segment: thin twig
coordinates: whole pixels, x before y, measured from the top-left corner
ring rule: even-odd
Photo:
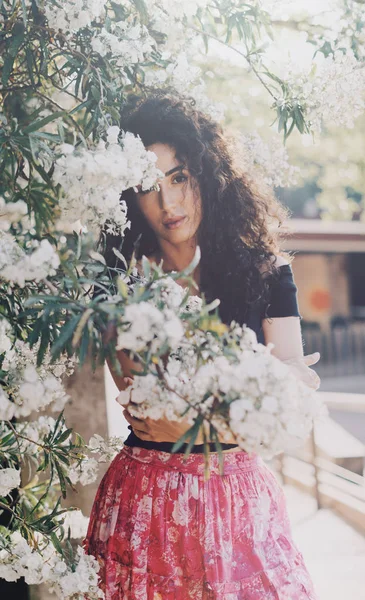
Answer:
[[[36,94],[52,104],[62,111],[64,111],[64,108],[59,104],[55,101],[44,94],[36,90]],[[83,131],[79,124],[77,122],[71,115],[68,114],[64,117],[70,119],[74,125],[81,133],[83,136]]]
[[[42,278],[42,283],[44,283],[44,284],[54,295],[58,295],[59,291],[59,289],[51,283],[51,282],[44,278],[43,280]]]
[[[277,100],[277,97],[273,93],[260,74],[248,56],[243,52],[233,46],[229,45],[225,41],[214,35],[210,33],[191,25],[185,27],[195,31],[216,41],[235,52],[245,59],[257,77],[264,87],[274,100]]]

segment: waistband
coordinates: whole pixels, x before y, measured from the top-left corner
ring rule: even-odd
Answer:
[[[186,458],[181,454],[175,454],[154,450],[149,450],[144,448],[124,446],[118,455],[120,458],[127,457],[150,467],[204,476],[205,468],[205,457],[201,454],[191,454]],[[251,471],[258,468],[263,465],[262,459],[256,454],[243,451],[227,453],[222,454],[223,470],[223,476],[234,472]],[[210,454],[208,458],[209,469],[210,475],[220,475],[220,464],[218,454]]]

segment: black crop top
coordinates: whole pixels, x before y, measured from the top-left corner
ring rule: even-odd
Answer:
[[[264,313],[260,308],[250,310],[246,319],[245,324],[255,331],[259,342],[264,343],[262,324],[263,318],[276,318],[292,316],[300,317],[297,299],[297,288],[295,284],[291,267],[289,264],[285,264],[278,268],[278,275],[273,277],[270,284],[269,303]],[[132,430],[124,444],[130,447],[136,447],[167,452],[172,453],[173,443],[167,442],[156,442],[144,441],[138,438]],[[204,448],[203,445],[194,445],[191,451],[193,453],[203,453]],[[223,450],[234,448],[236,444],[221,444]],[[185,453],[186,445],[183,445],[178,452]],[[210,448],[213,453],[216,449],[214,444],[210,444]]]

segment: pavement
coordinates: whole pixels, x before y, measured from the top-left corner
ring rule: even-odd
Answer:
[[[285,486],[288,510],[291,521],[294,540],[302,553],[318,594],[318,600],[365,600],[365,537],[359,533],[346,523],[332,511],[327,509],[321,509],[317,512],[315,500],[311,496],[300,491],[292,486]]]

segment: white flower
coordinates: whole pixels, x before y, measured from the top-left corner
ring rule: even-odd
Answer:
[[[102,141],[93,150],[79,149],[61,156],[55,163],[54,182],[61,185],[64,193],[60,201],[60,207],[62,214],[62,221],[73,222],[79,220],[92,231],[98,232],[105,222],[109,223],[108,229],[110,233],[122,234],[129,225],[127,219],[125,202],[120,200],[120,196],[123,190],[142,184],[143,189],[147,189],[152,179],[153,183],[162,175],[155,165],[157,158],[154,153],[146,151],[141,140],[129,132],[123,133],[121,142],[122,146],[116,143],[118,135],[117,127],[108,128],[107,134],[110,141],[106,146]]]
[[[44,537],[39,535],[37,548],[30,547],[25,539],[17,532],[11,534],[9,542],[0,552],[0,576],[8,581],[15,581],[21,577],[30,585],[43,583],[62,600],[79,600],[86,597],[90,600],[95,600],[105,597],[98,585],[99,581],[98,573],[99,566],[95,558],[86,554],[81,547],[77,548],[73,569],[56,552],[52,544],[46,542]]]
[[[91,458],[86,458],[78,465],[70,468],[68,474],[73,485],[79,482],[82,486],[88,485],[96,481],[99,467],[98,463],[95,459]]]
[[[198,296],[189,296],[185,309],[187,312],[192,313],[198,313],[201,311],[202,307],[202,300],[203,299]]]
[[[110,462],[118,452],[119,452],[123,445],[122,439],[116,436],[106,439],[102,438],[99,434],[95,434],[89,439],[88,447],[91,452],[99,454],[99,462]]]
[[[352,128],[355,120],[365,109],[365,71],[350,48],[344,53],[340,43],[334,54],[326,57],[319,51],[310,65],[298,67],[294,61],[281,64],[282,76],[291,88],[291,96],[287,98],[282,97],[278,99],[277,106],[283,106],[287,104],[296,104],[301,107],[312,132],[321,132],[324,125],[334,125]]]
[[[150,343],[152,351],[155,353],[162,344],[167,343],[171,348],[175,348],[183,336],[184,331],[182,323],[172,310],[168,309],[160,310],[150,303],[146,302],[142,302],[134,304],[128,305],[125,309],[123,321],[127,324],[127,329],[119,327],[118,332],[117,348],[132,350],[136,352],[142,351]]]
[[[88,517],[84,516],[81,510],[71,510],[66,513],[60,516],[64,519],[63,527],[67,533],[69,527],[70,529],[70,534],[73,539],[83,539],[86,535],[89,521]]]
[[[256,177],[260,178],[263,182],[272,187],[289,187],[295,185],[300,169],[289,164],[288,152],[282,141],[281,136],[277,135],[270,140],[270,143],[266,143],[256,131],[241,137],[241,139],[245,152],[245,167],[253,173]]]
[[[20,471],[16,469],[12,468],[0,468],[0,496],[7,496],[11,490],[20,486]]]
[[[56,11],[54,4],[48,0],[45,0],[44,6],[44,10],[48,21],[49,27],[56,29],[60,29],[67,33],[68,32],[76,31],[83,27],[89,26],[94,19],[99,17],[104,13],[105,0],[65,0],[58,6]]]
[[[112,126],[107,129],[107,143],[112,144],[117,144],[118,142],[118,138],[120,130],[118,126]]]
[[[10,350],[12,342],[8,335],[11,331],[11,327],[8,321],[4,318],[0,317],[0,355]]]
[[[3,420],[10,420],[14,417],[15,411],[15,404],[9,400],[7,395],[5,391],[0,386],[0,421]]]
[[[22,220],[23,217],[27,214],[28,210],[27,204],[23,200],[19,200],[15,202],[5,202],[4,198],[0,196],[0,229],[6,231],[9,229],[12,223],[16,223]]]
[[[278,411],[279,407],[279,403],[277,399],[273,396],[266,395],[262,400],[261,409],[261,410],[270,413],[275,413]]]
[[[34,240],[32,250],[28,255],[18,246],[15,240],[11,235],[0,230],[0,277],[21,287],[24,287],[27,281],[39,281],[50,276],[55,274],[60,262],[58,254],[48,240],[42,240],[40,243]]]
[[[110,61],[116,65],[121,71],[121,76],[127,77],[123,70],[126,67],[131,68],[133,65],[143,61],[149,57],[156,44],[154,39],[150,36],[147,28],[139,23],[135,24],[130,24],[124,20],[119,22],[110,24],[110,30],[102,28],[91,41],[91,45],[94,51],[103,56],[110,55]]]
[[[36,359],[39,343],[30,349],[29,345],[18,339],[14,346],[5,355],[2,367],[7,373],[6,381],[13,398],[13,415],[17,417],[22,416],[27,416],[33,411],[38,411],[50,405],[52,410],[60,412],[69,398],[64,388],[62,381],[62,376],[71,374],[73,370],[73,361],[63,356],[56,365],[51,364],[51,354],[46,353],[42,366],[35,368]],[[3,402],[4,410],[7,403]],[[58,372],[59,376],[54,375]]]

